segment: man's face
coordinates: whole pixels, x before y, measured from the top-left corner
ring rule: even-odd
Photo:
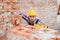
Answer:
[[[34,21],[36,18],[36,16],[29,16],[30,21]]]

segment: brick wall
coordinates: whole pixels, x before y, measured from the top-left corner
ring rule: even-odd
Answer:
[[[38,18],[42,20],[44,23],[50,27],[54,27],[55,23],[56,25],[56,20],[57,8],[57,0],[0,0],[0,17],[2,15],[3,16],[7,16],[3,14],[5,13],[6,14],[11,14],[11,12],[18,13],[16,12],[20,11],[26,14],[27,14],[27,11],[32,8],[36,10],[37,14],[38,16],[39,14]]]

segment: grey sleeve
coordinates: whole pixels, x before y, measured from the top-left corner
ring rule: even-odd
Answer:
[[[41,24],[39,25],[44,24],[40,19],[37,24]]]

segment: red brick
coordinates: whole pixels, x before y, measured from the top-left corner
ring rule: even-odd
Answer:
[[[35,8],[37,5],[36,3],[32,3],[32,4]]]
[[[8,2],[7,1],[7,5],[10,5],[12,3]]]
[[[13,26],[14,25],[16,24],[16,20],[14,18],[12,21]]]
[[[2,17],[0,17],[0,24],[4,24],[4,21]],[[0,30],[4,29],[2,28],[4,27],[0,26]]]
[[[11,2],[11,0],[3,0],[3,2]]]
[[[40,5],[40,7],[44,7],[45,5],[45,4],[41,2]]]
[[[8,10],[4,9],[2,10],[0,10],[0,14],[2,12],[6,12]]]
[[[11,5],[5,5],[4,4],[3,9],[10,9],[11,7]]]
[[[19,3],[17,0],[12,0],[12,2],[16,4]]]
[[[16,10],[21,8],[19,7],[21,6],[12,6],[12,9]]]
[[[4,0],[0,0],[0,4],[2,1]]]
[[[60,38],[57,38],[57,40],[60,40]]]
[[[57,36],[57,40],[60,40],[60,36]]]
[[[12,0],[12,2],[19,2],[16,0]]]
[[[38,37],[34,37],[34,40],[39,40],[39,38]]]
[[[26,1],[28,2],[23,1],[20,3],[25,4],[30,4],[30,2]]]
[[[0,30],[3,30],[3,26],[0,26]]]
[[[50,38],[52,39],[48,39],[51,40],[56,40],[56,38]]]
[[[2,37],[4,36],[0,35],[0,39],[4,38]]]

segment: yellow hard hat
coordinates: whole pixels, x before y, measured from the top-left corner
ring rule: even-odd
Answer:
[[[31,10],[28,11],[28,16],[36,16],[36,11],[31,9]]]

